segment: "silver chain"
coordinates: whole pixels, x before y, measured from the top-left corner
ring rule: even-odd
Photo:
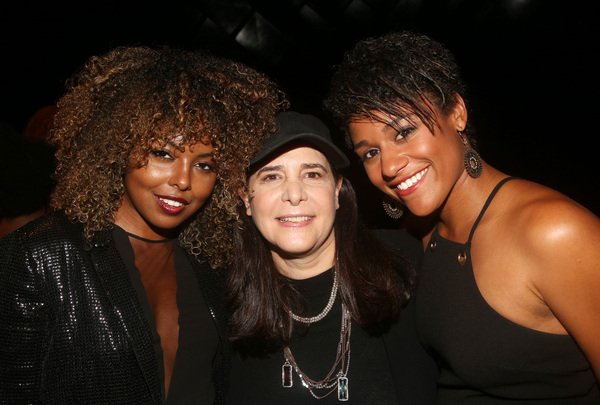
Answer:
[[[348,398],[347,386],[348,382],[347,375],[349,369],[350,359],[351,314],[343,303],[342,305],[342,318],[340,335],[340,339],[337,349],[336,359],[331,369],[325,378],[320,381],[314,381],[301,371],[296,362],[289,347],[284,347],[284,354],[285,362],[283,366],[282,379],[290,381],[283,387],[291,387],[291,375],[283,375],[286,373],[285,368],[291,366],[295,370],[305,388],[307,388],[312,396],[317,399],[321,399],[329,395],[337,389],[338,391],[338,400],[347,402]],[[312,389],[331,389],[328,392],[321,396],[314,393]],[[339,385],[343,379],[344,389]],[[339,365],[341,367],[337,373],[335,372]]]
[[[325,317],[329,312],[334,304],[338,289],[339,283],[338,277],[338,273],[337,268],[334,272],[334,280],[332,289],[329,300],[326,306],[323,311],[319,314],[315,316],[307,318],[296,315],[290,310],[290,314],[293,319],[297,321],[309,324],[319,321]]]

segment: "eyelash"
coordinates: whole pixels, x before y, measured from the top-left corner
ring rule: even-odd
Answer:
[[[411,126],[409,127],[402,128],[397,132],[396,136],[396,140],[400,140],[405,139],[411,135],[414,131],[416,128]]]
[[[414,132],[416,128],[412,126],[408,127],[402,128],[397,131],[395,137],[395,141],[405,140]],[[377,149],[370,149],[364,152],[359,161],[363,163],[369,160],[376,156],[379,152]],[[376,154],[372,156],[367,156],[372,153],[376,151]]]
[[[278,175],[272,174],[267,174],[261,178],[261,181],[264,182],[273,181],[271,180],[276,180],[277,176]]]
[[[153,150],[152,152],[151,150],[151,155],[163,159],[167,159],[167,158],[171,159],[173,158],[171,154],[168,151],[164,150]]]
[[[214,171],[214,167],[210,164],[204,162],[200,162],[196,165],[201,169],[199,170],[208,171]]]
[[[169,152],[165,150],[155,150],[150,152],[151,154],[152,155],[160,159],[170,160],[174,159],[170,152]],[[204,171],[214,171],[214,167],[210,164],[205,162],[199,162],[194,165],[197,167],[201,170]]]
[[[316,178],[320,178],[324,176],[319,172],[309,172],[305,175],[312,179]]]
[[[373,152],[377,152],[378,153],[377,149],[369,149],[364,153],[360,159],[360,162],[364,162],[363,163],[373,158],[375,156],[367,156]]]

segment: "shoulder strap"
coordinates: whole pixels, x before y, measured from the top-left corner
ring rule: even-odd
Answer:
[[[470,245],[473,235],[479,223],[496,194],[501,187],[508,181],[516,179],[516,177],[506,177],[498,183],[490,194],[479,214],[471,229],[469,237],[467,243]]]

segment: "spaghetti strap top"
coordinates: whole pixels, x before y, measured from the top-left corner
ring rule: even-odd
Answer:
[[[513,403],[542,404],[600,404],[600,394],[597,381],[587,360],[571,336],[546,333],[523,327],[503,317],[490,307],[480,293],[474,275],[470,252],[473,236],[477,227],[494,198],[503,185],[515,177],[507,177],[498,183],[490,194],[472,227],[466,243],[453,242],[440,236],[436,226],[425,252],[415,302],[417,332],[425,347],[436,359],[440,367],[438,382],[438,404],[480,405]]]
[[[471,244],[472,238],[475,231],[479,223],[487,210],[493,199],[501,187],[508,181],[516,179],[516,177],[506,177],[499,182],[494,188],[490,194],[473,225],[470,232],[467,244],[469,247]]]
[[[466,263],[467,254],[470,250],[471,242],[475,231],[479,223],[487,210],[493,199],[501,187],[507,182],[511,180],[516,179],[516,177],[506,177],[496,184],[483,206],[470,231],[469,236],[467,241],[462,248],[458,250],[457,259],[460,264],[463,265]],[[430,250],[434,250],[437,244],[437,239],[439,223],[435,226],[435,232],[431,237],[428,246]]]

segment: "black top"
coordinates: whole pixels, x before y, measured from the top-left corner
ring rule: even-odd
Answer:
[[[164,378],[163,355],[160,338],[140,275],[140,271],[136,266],[136,257],[141,254],[150,255],[150,259],[142,262],[157,264],[161,262],[158,257],[160,250],[168,250],[174,253],[168,256],[173,262],[165,265],[175,267],[177,282],[177,304],[179,311],[179,330],[178,347],[166,404],[181,404],[185,403],[204,404],[213,404],[215,392],[211,377],[212,364],[219,342],[219,337],[207,307],[197,285],[190,262],[184,252],[178,244],[176,239],[168,239],[157,241],[148,240],[126,233],[122,228],[115,226],[113,234],[117,248],[124,260],[146,318],[152,329],[154,340],[154,349],[158,360],[157,364],[162,383],[162,391],[164,396]],[[133,248],[129,237],[133,238],[136,245],[143,245],[139,248]]]
[[[237,357],[233,357],[228,403],[235,404],[284,404],[288,405],[313,403],[318,404],[328,404],[339,403],[336,390],[325,398],[318,400],[312,397],[307,388],[303,387],[295,371],[293,373],[293,387],[287,388],[282,387],[282,366],[285,361],[283,352],[279,351],[264,359],[250,358],[243,360]],[[350,336],[351,352],[348,376],[349,398],[347,402],[353,404],[386,405],[398,403],[382,337],[371,337],[353,321]],[[312,324],[300,333],[295,333],[289,347],[300,369],[313,380],[321,380],[326,376],[335,361],[337,348],[340,338],[341,319],[342,315],[341,301],[338,295],[332,309],[323,319]],[[306,299],[312,316],[320,313],[327,303],[332,287],[334,273],[330,270],[307,280],[291,280]],[[321,395],[327,390],[316,391]]]
[[[139,405],[162,404],[161,381],[154,346],[154,338],[124,262],[116,247],[110,230],[97,234],[89,247],[84,241],[82,224],[70,222],[62,212],[56,212],[30,222],[0,241],[0,382],[0,403],[15,404],[108,404]],[[188,255],[196,285],[207,304],[221,340],[211,365],[217,403],[222,403],[226,389],[230,357],[226,335],[226,318],[218,273]]]
[[[470,254],[471,240],[479,222],[503,181],[492,192],[473,227],[467,243],[461,244],[442,238],[436,230],[432,236],[424,257],[418,293],[416,299],[416,317],[418,333],[425,345],[439,360],[441,370],[438,385],[438,404],[493,404],[518,403],[555,405],[560,404],[600,404],[600,398],[597,383],[590,365],[571,336],[545,333],[527,328],[509,321],[491,308],[480,294],[474,277]],[[458,259],[459,254],[464,254],[466,261],[461,266]]]
[[[399,321],[391,327],[390,331],[384,335],[384,341],[399,401],[402,404],[410,404],[427,405],[436,403],[436,386],[439,370],[436,362],[425,349],[417,336],[415,322],[415,298],[418,294],[418,281],[423,254],[423,249],[421,240],[413,236],[408,231],[389,229],[378,229],[373,231],[378,238],[389,248],[408,260],[416,272],[417,284],[413,289],[411,299],[400,315]]]

